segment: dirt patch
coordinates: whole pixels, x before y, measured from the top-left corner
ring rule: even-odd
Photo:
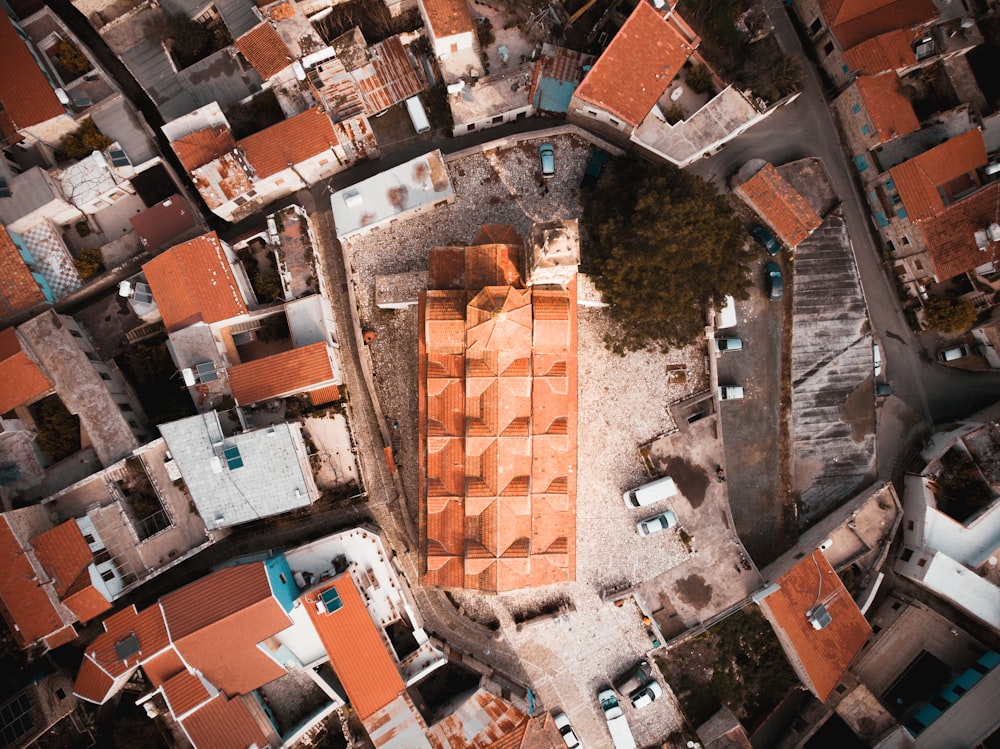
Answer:
[[[680,491],[688,500],[694,509],[699,508],[704,501],[709,482],[708,475],[706,469],[695,465],[679,457],[670,457],[665,462],[665,473],[673,478]]]
[[[705,579],[699,575],[692,575],[685,578],[678,580],[675,587],[679,597],[683,602],[691,606],[696,607],[707,605],[712,597],[712,587],[706,583]]]
[[[841,419],[851,427],[851,437],[854,442],[859,443],[863,441],[866,436],[875,432],[874,393],[874,378],[866,378],[850,395],[840,408]]]

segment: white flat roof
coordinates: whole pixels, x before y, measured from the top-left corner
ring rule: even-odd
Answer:
[[[1000,629],[1000,590],[991,583],[978,576],[975,571],[969,569],[942,553],[937,552],[930,561],[921,583],[942,598],[953,603],[973,616],[996,630]]]
[[[209,529],[239,524],[309,505],[317,494],[298,424],[279,424],[230,436],[224,435],[215,411],[159,425],[162,434],[204,522]]]
[[[454,192],[443,157],[438,149],[334,193],[331,198],[337,236],[343,238],[366,228],[376,226],[399,216],[453,197]]]

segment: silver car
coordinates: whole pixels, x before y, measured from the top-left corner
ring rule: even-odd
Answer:
[[[677,524],[677,519],[675,513],[671,511],[667,511],[660,514],[637,523],[637,530],[640,536],[644,537],[656,533],[666,530],[673,527]]]
[[[563,739],[569,749],[578,749],[581,745],[570,724],[568,717],[562,711],[552,713],[554,723]]]

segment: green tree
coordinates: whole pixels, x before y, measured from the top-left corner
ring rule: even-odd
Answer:
[[[183,15],[172,15],[168,23],[168,35],[170,39],[172,52],[178,65],[182,69],[187,67],[196,62],[207,53],[212,43],[212,33],[206,26]]]
[[[52,463],[58,462],[78,451],[81,447],[79,417],[69,412],[57,395],[52,395],[39,402],[34,409],[38,445]]]
[[[702,333],[709,301],[731,294],[738,298],[747,298],[746,284],[751,258],[743,228],[726,200],[706,181],[672,166],[651,165],[633,157],[618,165],[605,189],[584,193],[584,228],[589,239],[596,285],[608,303],[615,328],[604,341],[616,353],[646,349],[666,349],[687,345]]]
[[[713,85],[711,73],[704,64],[699,63],[693,65],[687,73],[685,78],[685,82],[692,91],[700,94],[707,93],[712,90]]]
[[[73,260],[74,266],[82,279],[87,280],[99,274],[103,267],[103,257],[100,248],[85,248],[79,252]]]
[[[81,159],[86,157],[96,150],[102,150],[111,145],[113,141],[102,133],[92,118],[88,117],[80,123],[80,127],[75,131],[66,135],[63,139],[61,149],[70,159]]]
[[[947,332],[959,332],[967,330],[976,322],[977,315],[974,307],[968,299],[959,299],[954,293],[930,297],[924,305],[924,320],[928,327]]]
[[[94,69],[89,60],[74,43],[66,40],[58,40],[55,45],[56,59],[60,72],[67,74],[69,80],[74,80]]]

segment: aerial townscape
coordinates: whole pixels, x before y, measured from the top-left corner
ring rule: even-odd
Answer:
[[[1000,749],[1000,0],[0,0],[0,734],[5,749],[855,749]]]

